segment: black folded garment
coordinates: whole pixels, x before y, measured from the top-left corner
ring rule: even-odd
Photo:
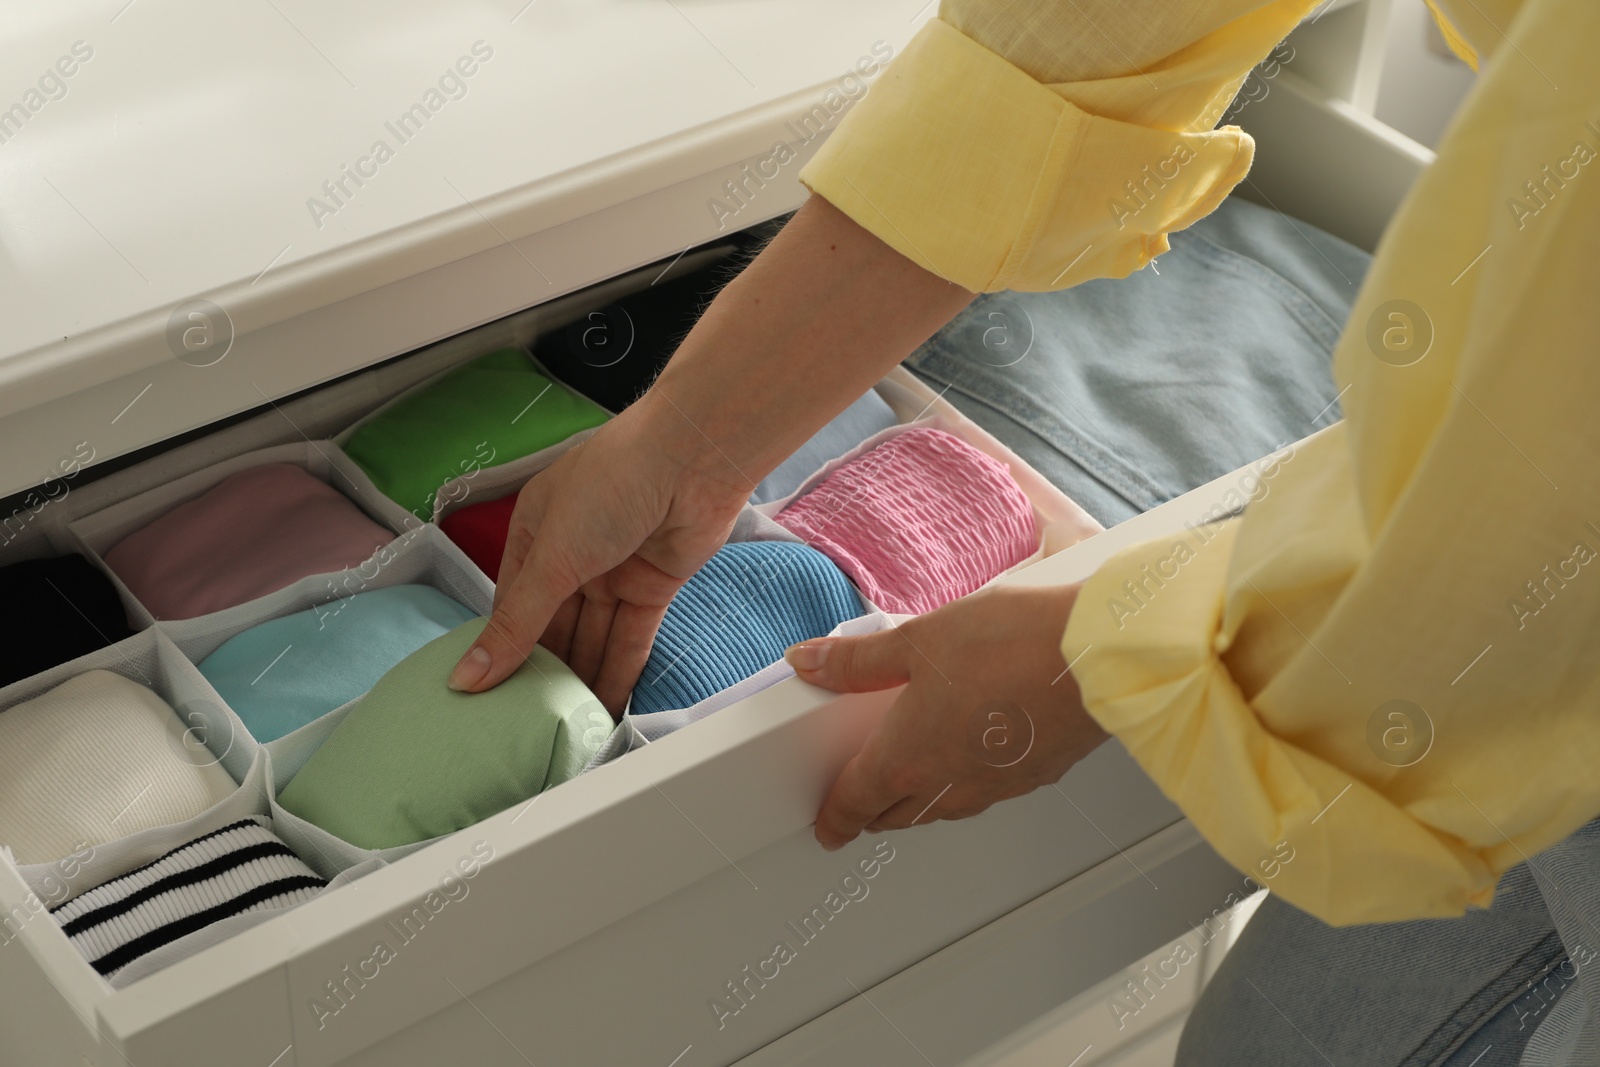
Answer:
[[[535,340],[532,350],[537,360],[550,374],[613,413],[619,412],[634,402],[649,387],[706,306],[737,268],[725,261],[676,278],[669,265],[667,278],[602,309],[591,311],[566,326],[555,329]]]
[[[55,558],[25,560],[0,568],[0,600],[12,614],[14,624],[7,627],[7,639],[0,643],[0,685],[6,685],[131,636],[124,607],[110,578],[80,555],[69,555]]]

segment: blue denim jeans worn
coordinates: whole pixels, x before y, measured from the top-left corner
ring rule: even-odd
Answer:
[[[1243,201],[1230,200],[1211,216],[1171,238],[1171,251],[1127,279],[1095,281],[1058,293],[984,294],[907,360],[910,369],[1109,526],[1259,458],[1341,417],[1330,357],[1369,261],[1365,253],[1311,227]],[[1191,1013],[1177,1057],[1181,1067],[1472,1067],[1600,1065],[1600,1036],[1587,1005],[1600,1003],[1600,827],[1600,820],[1505,876],[1493,907],[1462,918],[1334,929],[1269,896]]]
[[[1270,895],[1251,919],[1190,1015],[1177,1056],[1179,1067],[1373,1065],[1383,1067],[1591,1067],[1600,1062],[1600,1039],[1587,1005],[1600,1003],[1600,832],[1599,820],[1502,876],[1492,907],[1459,918],[1332,928]]]

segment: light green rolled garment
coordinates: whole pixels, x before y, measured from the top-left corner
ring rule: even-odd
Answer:
[[[361,848],[382,849],[415,843],[465,828],[576,776],[605,742],[613,727],[612,720],[592,692],[554,654],[539,646],[517,672],[491,691],[471,695],[448,690],[445,679],[482,629],[486,620],[475,619],[430,642],[392,668],[345,717],[278,796],[282,808]]]

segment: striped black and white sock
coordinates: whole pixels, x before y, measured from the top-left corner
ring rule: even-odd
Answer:
[[[146,865],[88,891],[51,911],[78,950],[102,976],[110,977],[137,958],[229,916],[295,905],[311,898],[327,885],[284,844],[262,825],[264,816],[240,821],[187,842]]]

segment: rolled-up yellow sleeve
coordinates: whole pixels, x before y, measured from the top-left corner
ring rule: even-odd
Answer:
[[[1475,50],[1439,7],[1439,0],[1425,0],[1434,21],[1451,52],[1475,71],[1479,68],[1478,57]]]
[[[1284,453],[1247,518],[1189,527],[1177,535],[1133,547],[1108,561],[1081,589],[1063,645],[1092,716],[1120,740],[1226,860],[1304,910],[1337,924],[1456,915],[1470,905],[1489,904],[1495,878],[1509,863],[1417,818],[1385,788],[1388,766],[1367,749],[1368,717],[1393,693],[1407,692],[1405,659],[1347,667],[1348,680],[1305,641],[1327,648],[1333,641],[1316,626],[1364,563],[1366,538],[1352,503],[1344,425]],[[1285,690],[1286,715],[1267,715],[1249,686],[1255,663],[1302,651],[1317,663],[1301,665],[1319,699],[1299,704],[1303,694]],[[1300,546],[1282,555],[1262,552],[1260,541],[1288,535]],[[1408,738],[1390,733],[1391,746],[1426,745],[1419,723]],[[1315,738],[1319,732],[1340,734],[1331,745]],[[1383,730],[1407,729],[1403,722],[1384,720]]]
[[[1193,6],[1211,17],[1173,25],[1168,2],[1121,5],[1143,9],[1158,55],[1104,35],[1097,49],[1084,50],[1095,16],[1136,21],[1140,14],[1105,4],[1030,6],[1084,12],[1090,21],[1061,17],[1006,46],[1015,56],[992,50],[956,27],[980,5],[974,0],[947,0],[939,17],[927,23],[800,173],[801,182],[920,266],[973,291],[1060,289],[1090,278],[1131,274],[1167,249],[1166,233],[1184,228],[1213,210],[1248,172],[1254,143],[1236,127],[1213,128],[1248,72],[1313,5],[1313,0],[1252,4],[1238,0]],[[1066,81],[1039,81],[1068,73],[1031,59],[1057,45],[1086,76]],[[1127,60],[1130,48],[1141,53],[1142,62]]]
[[[1600,815],[1600,444],[1593,406],[1600,393],[1600,306],[1592,297],[1592,239],[1600,220],[1599,71],[1583,43],[1600,38],[1600,6],[1527,0],[1513,20],[1504,3],[1442,0],[1485,63],[1483,79],[1385,234],[1334,357],[1346,420],[1278,456],[1270,471],[1240,481],[1251,499],[1242,517],[1149,543],[1115,556],[1081,588],[1062,646],[1089,708],[1229,861],[1299,907],[1335,924],[1450,916],[1491,901],[1497,877]]]

